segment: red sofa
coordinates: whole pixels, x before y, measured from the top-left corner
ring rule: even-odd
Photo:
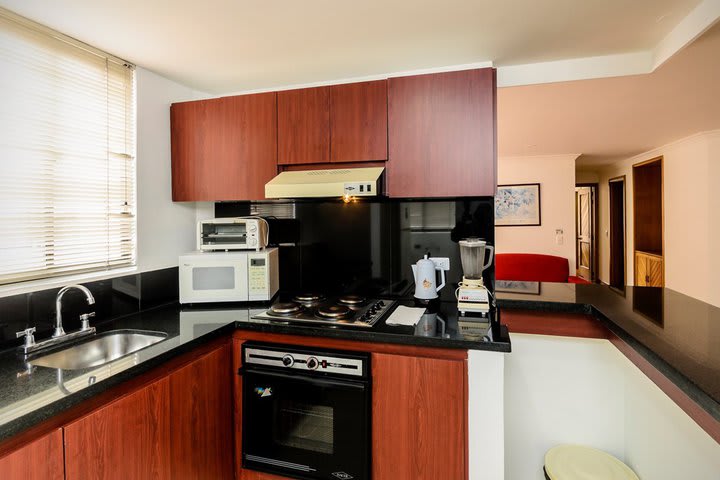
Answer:
[[[569,264],[566,258],[550,255],[522,253],[500,253],[495,256],[495,274],[496,280],[532,281],[547,282],[574,283],[591,283],[581,278],[569,275]]]

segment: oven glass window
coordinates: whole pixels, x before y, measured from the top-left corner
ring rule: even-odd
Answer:
[[[334,421],[333,408],[329,406],[301,403],[286,398],[277,403],[276,418],[274,423],[274,441],[280,445],[326,454],[333,454],[334,434]]]
[[[235,288],[235,267],[194,267],[192,270],[192,281],[193,289],[197,291],[204,290],[231,290]]]

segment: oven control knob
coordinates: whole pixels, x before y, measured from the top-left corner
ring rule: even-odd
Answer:
[[[257,229],[256,225],[252,224],[251,223],[248,227],[248,231],[253,232],[255,232]]]
[[[292,355],[287,354],[282,357],[282,362],[285,367],[291,367],[294,365],[295,361]]]
[[[251,238],[248,239],[248,245],[253,246],[255,246],[257,243],[257,239],[251,237]]]
[[[317,358],[313,357],[309,357],[306,361],[306,365],[308,369],[314,370],[318,368],[319,362]]]

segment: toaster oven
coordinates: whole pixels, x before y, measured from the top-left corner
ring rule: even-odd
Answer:
[[[197,241],[197,247],[199,251],[261,250],[268,245],[269,230],[268,222],[260,217],[239,217],[235,218],[215,218],[198,222]]]

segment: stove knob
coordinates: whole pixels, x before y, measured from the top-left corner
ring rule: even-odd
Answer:
[[[378,304],[380,307],[384,307],[385,306],[385,302],[383,301],[379,301]]]
[[[283,356],[282,361],[283,365],[288,368],[293,366],[295,362],[294,357],[288,354]]]
[[[306,365],[308,369],[314,370],[318,368],[319,362],[317,358],[313,357],[309,357],[306,361]]]

